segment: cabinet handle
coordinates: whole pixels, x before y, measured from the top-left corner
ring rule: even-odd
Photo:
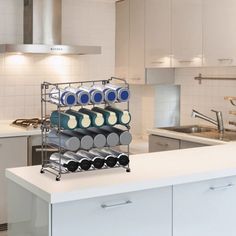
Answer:
[[[210,187],[210,190],[215,191],[222,190],[230,188],[234,186],[234,184],[228,184],[224,186],[212,187]]]
[[[139,81],[142,79],[138,77],[134,78],[130,78],[132,79],[130,80]]]
[[[194,61],[192,60],[179,60],[179,63],[192,63]]]
[[[151,64],[163,64],[165,62],[163,61],[155,61],[151,62]]]
[[[159,142],[154,143],[160,146],[167,147],[170,145],[168,144],[161,143]]]
[[[227,62],[228,61],[230,63],[234,62],[233,61],[233,59],[231,58],[219,58],[218,61],[221,62]]]
[[[40,148],[36,148],[35,151],[37,152],[46,151],[51,152],[55,152],[59,150],[55,148],[56,149],[50,148],[43,148],[45,149]]]
[[[129,200],[127,200],[127,201],[115,204],[109,204],[111,205],[106,204],[102,204],[101,207],[101,208],[106,209],[110,209],[118,207],[120,207],[132,204],[133,202]]]

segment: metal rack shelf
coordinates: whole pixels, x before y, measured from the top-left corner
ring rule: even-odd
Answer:
[[[78,87],[86,84],[91,86],[95,84],[99,84],[104,85],[110,83],[111,81],[115,81],[122,84],[129,89],[129,84],[124,79],[113,77],[109,78],[111,79],[105,80],[89,81],[73,82],[53,83],[45,82],[41,84],[41,117],[42,121],[41,130],[42,139],[41,152],[42,164],[41,173],[47,172],[52,174],[56,176],[56,180],[59,181],[62,175],[75,173],[82,172],[86,172],[78,168],[75,172],[70,172],[64,168],[61,164],[61,157],[58,163],[47,159],[47,155],[49,151],[53,151],[57,152],[61,154],[66,150],[61,145],[57,145],[49,144],[47,141],[48,132],[52,129],[56,129],[58,132],[59,144],[61,144],[61,138],[62,128],[60,124],[60,114],[58,120],[58,124],[56,127],[52,127],[48,121],[49,113],[50,113],[49,109],[49,104],[56,107],[55,111],[56,109],[60,113],[66,108],[70,109],[71,107],[65,106],[60,104],[60,102],[56,103],[51,101],[49,97],[51,89],[54,88],[64,88],[68,86],[73,86]],[[126,172],[130,172],[130,168],[129,164],[126,166],[122,166],[118,164],[112,168],[125,168]],[[96,169],[93,167],[86,171],[102,170],[107,169],[112,169],[105,165],[100,169]],[[129,145],[125,145],[127,146],[127,151],[123,153],[126,153],[129,157],[130,150]],[[99,105],[107,106],[111,104],[104,102]],[[129,112],[129,102],[126,102],[126,108]],[[130,125],[124,126],[129,132],[130,129]],[[77,104],[72,107],[85,107]],[[90,104],[86,106],[95,106],[94,104]],[[56,167],[52,164],[57,164],[57,169]],[[123,144],[118,146],[124,146]],[[116,102],[117,104],[120,102]]]

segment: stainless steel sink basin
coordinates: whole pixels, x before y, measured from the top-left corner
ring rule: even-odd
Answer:
[[[189,134],[196,133],[200,133],[205,132],[216,131],[216,129],[208,127],[201,126],[195,125],[191,126],[185,126],[171,127],[163,128],[170,131],[172,131],[184,133],[191,133]]]
[[[163,129],[176,132],[184,133],[195,136],[206,138],[219,140],[226,141],[235,141],[236,139],[236,131],[227,129],[223,132],[225,133],[219,133],[217,129],[210,127],[195,125],[191,125],[189,126],[183,126],[169,127],[163,128]]]

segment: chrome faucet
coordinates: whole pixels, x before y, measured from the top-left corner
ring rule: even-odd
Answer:
[[[221,133],[225,132],[224,131],[224,126],[222,113],[221,111],[211,110],[211,111],[216,113],[216,117],[217,119],[215,120],[202,114],[195,110],[192,110],[192,117],[199,118],[200,118],[213,124],[217,126],[218,127],[218,131]]]

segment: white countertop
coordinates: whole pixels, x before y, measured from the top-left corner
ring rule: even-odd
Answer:
[[[18,127],[11,125],[12,121],[10,120],[0,120],[0,138],[12,137],[27,136],[37,135],[41,134],[41,132],[40,128],[34,129],[27,129],[19,127]]]
[[[6,169],[6,176],[8,178],[42,198],[50,203],[56,203],[109,195],[154,188],[192,182],[236,175],[236,143],[233,142],[228,144],[222,145],[180,150],[134,155],[131,156],[131,173],[126,173],[124,169],[110,169],[97,171],[72,174],[62,176],[61,182],[55,182],[55,176],[48,173],[40,174],[40,166],[36,166]]]
[[[224,144],[228,143],[228,142],[220,140],[215,139],[207,138],[196,136],[190,134],[184,133],[179,132],[171,131],[164,129],[156,128],[152,128],[154,129],[149,129],[147,130],[148,134],[158,135],[160,136],[167,137],[175,139],[178,139],[186,141],[200,143],[208,145],[215,145]]]

